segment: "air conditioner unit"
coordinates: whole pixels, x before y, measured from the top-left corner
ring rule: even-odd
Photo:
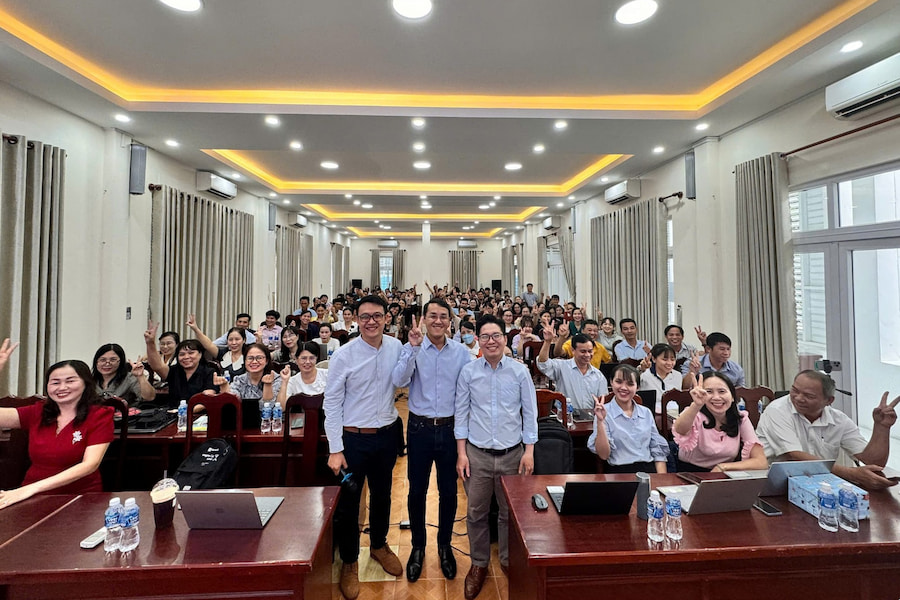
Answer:
[[[559,248],[559,239],[557,235],[549,235],[551,236],[546,236],[545,240],[547,248]]]
[[[545,218],[542,223],[542,228],[549,231],[559,229],[561,222],[560,217],[556,216]]]
[[[457,245],[458,248],[466,248],[470,249],[473,248],[477,248],[478,246],[477,242],[473,240],[458,240]]]
[[[604,195],[606,202],[612,204],[618,203],[626,200],[639,198],[641,193],[639,179],[629,179],[612,186],[604,191]]]
[[[231,199],[237,196],[237,188],[235,184],[230,181],[210,172],[202,171],[197,171],[196,176],[196,184],[199,192],[209,192],[209,193],[225,199]]]
[[[900,52],[826,87],[825,92],[826,109],[835,117],[841,119],[855,119],[897,104],[900,99]]]
[[[293,224],[294,227],[301,228],[305,228],[308,224],[308,219],[304,215],[297,213],[299,214],[295,214],[295,221]]]
[[[377,244],[377,248],[399,248],[399,240],[392,240],[388,239],[386,240],[379,240]]]

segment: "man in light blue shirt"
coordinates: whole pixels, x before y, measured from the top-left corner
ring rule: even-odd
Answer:
[[[247,345],[255,343],[257,341],[253,332],[249,329],[252,316],[246,313],[241,313],[236,316],[234,327],[244,330],[245,334],[245,342]],[[212,341],[217,346],[223,347],[227,346],[227,333]]]
[[[448,580],[456,576],[456,562],[451,546],[453,528],[457,507],[456,444],[453,431],[457,379],[462,368],[472,360],[466,347],[446,337],[451,322],[450,307],[443,299],[433,298],[424,307],[423,315],[426,331],[424,337],[414,314],[411,328],[408,333],[408,343],[404,345],[392,375],[394,387],[409,387],[409,415],[407,433],[408,473],[409,486],[408,505],[412,542],[412,547],[406,570],[408,580],[415,583],[421,574],[426,542],[426,500],[432,465],[436,468],[439,499],[437,546],[442,572]]]
[[[358,517],[361,485],[367,478],[370,492],[370,554],[390,575],[401,576],[403,571],[400,561],[386,543],[390,517],[392,474],[398,453],[397,411],[394,406],[395,390],[391,375],[400,355],[402,345],[397,339],[383,334],[387,304],[379,296],[366,296],[359,301],[357,308],[360,336],[338,349],[330,360],[327,383],[324,396],[325,430],[329,446],[328,466],[337,474],[343,469],[352,475],[355,486],[343,485],[335,518],[335,529],[342,563],[340,586],[345,597],[352,600],[359,594],[358,569],[359,539]]]
[[[707,353],[701,357],[692,359],[689,364],[689,373],[684,380],[692,387],[698,374],[707,371],[718,371],[727,376],[735,387],[745,387],[745,377],[743,368],[736,362],[730,360],[732,342],[726,334],[719,332],[714,332],[707,335],[704,342],[708,349]]]
[[[628,318],[622,318],[619,324],[620,331],[624,339],[615,345],[615,358],[620,362],[627,359],[642,360],[650,353],[650,347],[647,342],[637,339],[637,327],[634,319]]]
[[[601,397],[608,393],[608,384],[604,375],[591,364],[596,342],[583,334],[576,334],[571,340],[573,359],[549,359],[549,349],[552,342],[560,343],[560,338],[551,329],[543,329],[543,344],[537,359],[538,369],[556,383],[557,389],[576,408],[592,411],[594,407],[594,396]]]
[[[532,474],[534,464],[533,452],[537,437],[537,416],[536,395],[529,371],[523,364],[504,356],[506,341],[502,321],[488,314],[479,321],[477,331],[482,357],[464,366],[457,382],[454,432],[457,442],[457,472],[463,480],[468,499],[467,524],[471,561],[464,588],[466,600],[472,600],[480,592],[486,577],[490,551],[488,516],[492,494],[496,495],[499,506],[498,530],[500,563],[505,570],[508,565],[508,507],[499,482],[501,475]]]

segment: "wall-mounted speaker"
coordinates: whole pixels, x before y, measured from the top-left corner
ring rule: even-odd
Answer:
[[[129,193],[133,195],[140,195],[144,193],[146,180],[146,171],[147,147],[133,142],[130,146]]]
[[[498,293],[502,293],[502,281],[499,279],[492,279],[492,283],[491,288],[493,292]]]
[[[276,206],[272,203],[268,203],[268,231],[272,232],[276,230],[277,216],[277,211]]]
[[[362,279],[351,279],[351,287],[354,288],[362,288]]]
[[[685,154],[685,196],[689,199],[696,199],[695,159],[695,155],[693,149]]]

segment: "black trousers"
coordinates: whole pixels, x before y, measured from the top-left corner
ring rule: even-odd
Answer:
[[[451,423],[437,426],[427,423],[410,413],[407,434],[408,470],[409,489],[408,502],[412,547],[422,547],[426,546],[426,499],[432,465],[436,467],[436,473],[439,497],[439,509],[437,542],[439,546],[450,545],[457,506],[456,442]]]

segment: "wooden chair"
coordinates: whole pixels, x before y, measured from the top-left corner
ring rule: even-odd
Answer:
[[[199,404],[205,406],[208,422],[205,439],[222,438],[230,439],[232,444],[236,451],[239,461],[241,456],[241,446],[243,430],[242,417],[242,400],[236,395],[229,393],[221,393],[213,395],[206,395],[201,393],[193,395],[188,401],[188,411],[187,428],[185,438],[185,455],[186,457],[200,440],[193,435],[194,407]],[[223,415],[226,411],[226,407],[234,407],[234,429],[229,431],[223,429]],[[235,485],[238,485],[240,464],[235,471]]]
[[[333,337],[339,340],[340,344],[343,345],[348,341],[348,337],[349,335],[347,331],[343,330],[333,332]]]
[[[325,360],[320,361],[316,364],[316,368],[323,369],[327,370],[329,366],[329,360],[327,359]]]
[[[523,345],[523,356],[521,357],[524,363],[529,369],[536,386],[538,386],[538,382],[552,390],[552,382],[537,368],[537,359],[543,342],[529,341]]]
[[[663,395],[661,401],[662,402],[661,413],[660,431],[663,437],[667,439],[671,439],[671,428],[669,422],[669,416],[666,408],[669,402],[674,401],[678,404],[678,414],[690,405],[693,401],[689,390],[685,390],[669,389]]]
[[[631,366],[635,368],[638,368],[642,361],[636,359],[628,358],[621,361],[620,360],[620,364],[625,364]]]
[[[291,441],[291,432],[290,427],[291,413],[302,409],[305,415],[304,420],[302,450],[300,467],[297,471],[295,481],[291,484],[296,486],[313,485],[316,480],[316,461],[318,456],[319,442],[324,423],[322,408],[324,398],[323,394],[314,395],[296,394],[286,400],[284,414],[285,423],[283,433],[281,460],[279,479],[279,485],[284,487],[287,483],[287,476],[289,453]]]
[[[115,467],[111,478],[111,482],[104,478],[104,489],[108,491],[123,490],[123,483],[124,467],[127,455],[128,423],[128,405],[122,398],[115,396],[104,397],[102,402],[104,406],[110,406],[120,415],[120,429],[118,439],[119,442],[116,455],[113,459],[115,462]]]
[[[737,387],[736,392],[738,397],[744,400],[745,407],[754,429],[757,427],[760,416],[759,403],[763,399],[763,410],[771,402],[773,401],[775,396],[773,391],[769,388],[762,386],[751,388]]]
[[[566,397],[562,393],[544,389],[536,389],[537,409],[538,418],[550,416],[555,401],[559,401],[561,405],[561,414],[565,416],[567,409]]]
[[[513,338],[520,333],[520,328],[512,328],[507,334],[507,346],[511,348],[513,343]]]
[[[9,490],[20,486],[30,465],[30,460],[28,450],[28,431],[20,429],[14,430],[0,430],[0,489]],[[25,407],[45,399],[41,396],[34,396],[25,397],[9,396],[0,399],[0,407],[9,408]]]

